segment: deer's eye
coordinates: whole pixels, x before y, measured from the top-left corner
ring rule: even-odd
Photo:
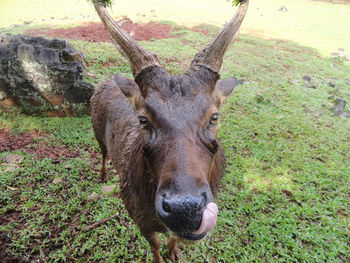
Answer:
[[[211,116],[210,123],[210,124],[215,125],[216,125],[218,120],[219,114],[220,113],[215,113]]]
[[[149,124],[149,123],[146,117],[142,116],[139,116],[139,122],[142,127],[142,128],[146,128]]]

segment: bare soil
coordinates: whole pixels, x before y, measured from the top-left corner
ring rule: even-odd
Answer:
[[[54,163],[58,163],[62,161],[63,160],[74,158],[79,156],[80,155],[80,151],[76,150],[77,151],[71,151],[68,146],[64,145],[51,145],[46,141],[39,141],[38,143],[32,144],[25,148],[24,151],[30,153],[37,159],[49,158],[53,160]]]
[[[17,150],[33,154],[31,158],[38,159],[49,158],[53,160],[53,163],[58,163],[71,158],[74,158],[80,155],[80,150],[71,150],[67,145],[55,143],[50,143],[51,138],[50,138],[48,133],[37,131],[36,130],[19,133],[12,132],[9,127],[2,127],[0,130],[0,152]],[[0,231],[0,262],[12,263],[13,262],[40,262],[40,257],[39,252],[34,252],[30,251],[38,244],[35,242],[42,242],[38,239],[36,239],[31,247],[27,247],[26,250],[28,252],[26,257],[18,256],[11,253],[11,237],[7,231]],[[26,222],[20,211],[15,208],[7,211],[0,216],[0,225],[5,226],[12,224],[16,221],[16,227],[10,232],[14,233],[18,230],[27,228],[25,227]],[[59,237],[60,229],[55,227],[50,229],[50,235],[54,237]],[[14,200],[22,200],[19,196],[21,190],[13,188]],[[41,249],[40,253],[48,256],[53,245]],[[29,209],[32,212],[37,214],[40,209],[35,206]],[[0,206],[3,206],[3,201],[0,201]],[[18,207],[20,207],[20,203],[18,203]]]
[[[80,151],[76,150],[74,151],[70,150],[68,146],[55,144],[50,145],[48,141],[44,137],[46,133],[35,131],[31,131],[19,133],[13,133],[6,129],[0,129],[0,152],[8,151],[12,151],[16,150],[21,149],[25,152],[32,154],[34,159],[39,159],[48,158],[52,159],[55,164],[63,160],[77,157],[80,155]],[[35,138],[39,138],[38,140],[34,141]]]
[[[57,29],[51,28],[29,29],[26,33],[34,36],[38,36],[43,35],[52,37],[57,38],[66,38],[76,40],[82,40],[92,42],[111,42],[109,36],[102,23],[97,23],[89,22],[77,27]],[[131,22],[132,21],[128,20],[122,24],[122,28],[134,37],[137,41],[148,41],[154,39],[161,39],[175,37],[171,34],[175,30],[173,26],[165,24],[150,22],[144,25]]]
[[[8,236],[7,232],[3,231],[0,231],[0,258],[5,262],[9,263],[16,262],[20,262],[19,258],[7,252],[11,244],[11,240]],[[4,215],[0,215],[0,225],[5,226],[11,223],[12,222],[19,222],[21,218],[21,213],[14,210],[12,211],[7,211]]]
[[[16,134],[10,133],[9,129],[4,128],[6,129],[0,129],[0,152],[7,151],[12,151],[23,147],[33,142],[34,139],[32,135],[28,132],[20,133]]]

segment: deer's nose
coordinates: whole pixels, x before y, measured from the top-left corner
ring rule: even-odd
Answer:
[[[163,200],[162,201],[162,207],[164,211],[163,212],[176,214],[179,213],[181,214],[185,212],[196,213],[201,210],[204,206],[206,201],[205,195],[201,195],[200,197],[195,197],[191,195],[187,195],[184,197],[166,198],[165,196]]]
[[[200,225],[203,212],[208,202],[208,196],[206,192],[204,192],[198,196],[195,196],[190,194],[183,196],[167,196],[167,194],[163,194],[160,199],[157,208],[159,217],[165,224],[169,229],[176,233],[191,232],[197,229]]]

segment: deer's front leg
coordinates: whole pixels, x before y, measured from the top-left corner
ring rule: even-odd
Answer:
[[[141,232],[149,243],[153,256],[153,263],[162,263],[163,261],[162,257],[160,254],[160,242],[158,237],[156,233],[154,232],[149,233],[144,233],[142,230]]]
[[[177,238],[173,237],[170,237],[167,243],[168,253],[168,255],[172,262],[178,262],[178,261],[180,258],[180,251],[177,245]]]

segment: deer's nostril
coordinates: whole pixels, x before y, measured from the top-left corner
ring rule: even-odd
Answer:
[[[168,202],[164,200],[162,203],[163,210],[168,213],[170,213],[172,210]]]
[[[198,211],[202,209],[206,204],[207,198],[206,199],[206,194],[204,193],[203,192],[202,197],[200,203],[198,205],[198,209],[197,207]]]

